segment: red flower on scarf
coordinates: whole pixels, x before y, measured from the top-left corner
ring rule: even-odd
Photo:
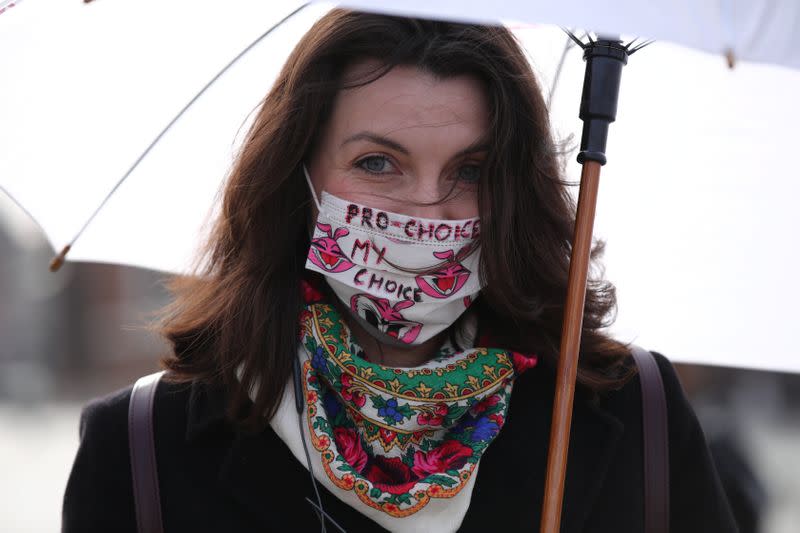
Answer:
[[[378,455],[373,457],[365,470],[362,474],[377,488],[383,491],[393,494],[402,494],[407,492],[416,484],[419,479],[410,468],[397,457],[387,457]]]
[[[358,408],[363,407],[366,401],[366,398],[360,390],[352,390],[352,380],[349,374],[342,373],[341,378],[342,387],[341,390],[341,395],[344,400],[353,402]]]
[[[489,415],[489,419],[493,421],[497,424],[498,427],[502,427],[504,423],[504,416],[498,413],[494,413],[496,414]]]
[[[322,292],[311,282],[305,279],[300,281],[301,292],[303,299],[304,303],[308,304],[320,302],[323,298]]]
[[[427,452],[416,451],[414,455],[414,463],[413,470],[419,477],[424,477],[430,474],[439,473],[452,469],[455,470],[459,469],[465,465],[468,458],[472,456],[473,450],[469,447],[456,440],[449,440],[443,442],[440,446]]]
[[[435,406],[433,413],[427,412],[421,412],[417,417],[417,422],[421,425],[427,425],[438,426],[443,424],[445,416],[448,414],[448,408],[446,404],[440,403]]]
[[[477,402],[472,408],[472,413],[476,415],[482,413],[492,407],[496,405],[500,400],[499,394],[493,394]]]
[[[312,313],[306,309],[302,309],[300,313],[298,335],[301,341],[305,335],[306,331],[306,323],[312,319]]]
[[[356,431],[352,429],[338,428],[334,428],[334,436],[339,453],[344,457],[345,461],[353,467],[356,471],[360,473],[366,465],[368,457],[362,446],[360,438]]]
[[[524,354],[512,351],[512,364],[516,373],[520,374],[526,370],[535,367],[538,361],[538,356],[534,354]]]
[[[512,358],[512,365],[517,375],[518,375],[529,369],[535,367],[538,361],[538,356],[535,354],[524,354],[520,352],[510,351]],[[497,343],[489,332],[479,332],[476,344],[477,346],[496,347]]]

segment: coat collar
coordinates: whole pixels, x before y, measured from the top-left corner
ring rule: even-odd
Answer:
[[[210,385],[194,380],[190,389],[187,412],[186,442],[191,443],[201,438],[205,434],[226,425],[226,407],[227,397],[224,387],[220,385]]]
[[[620,419],[603,406],[590,403],[579,392],[574,403],[561,526],[562,533],[577,533],[583,530],[606,476],[624,430],[624,426]],[[306,467],[295,460],[288,448],[269,427],[257,434],[230,432],[231,438],[225,441],[219,476],[220,481],[234,497],[262,519],[266,525],[273,524],[277,517],[270,515],[264,501],[274,498],[274,487],[270,486],[271,473],[275,468],[273,457],[289,457],[291,466],[283,466],[292,472],[280,492],[301,502],[310,489]],[[524,445],[545,458],[540,467],[541,488],[536,493],[541,497],[544,491],[544,480],[555,379],[550,369],[544,367],[533,369],[516,384],[508,425],[516,415],[517,433],[522,432]],[[230,427],[226,419],[226,392],[222,387],[206,385],[194,382],[190,394],[186,435],[187,442],[195,442],[209,434]],[[524,510],[542,502],[524,502]],[[520,498],[531,498],[536,496],[520,494]],[[527,423],[539,420],[546,423]]]
[[[218,447],[216,456],[219,461],[218,479],[220,486],[248,510],[267,530],[284,521],[284,516],[275,516],[277,512],[286,512],[299,505],[307,512],[310,508],[303,498],[311,495],[308,473],[304,466],[295,460],[288,448],[269,426],[257,433],[234,430],[226,414],[228,398],[227,389],[220,385],[207,385],[195,381],[191,388],[187,413],[186,441],[191,445]],[[276,491],[275,478],[276,468],[286,475],[281,481],[280,490]],[[275,457],[290,459],[276,466]]]

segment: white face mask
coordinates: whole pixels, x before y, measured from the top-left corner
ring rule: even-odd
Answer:
[[[371,333],[390,343],[396,342],[402,345],[420,344],[447,328],[461,315],[477,296],[481,288],[478,274],[480,251],[477,247],[480,219],[442,220],[417,218],[372,208],[342,199],[323,191],[321,203],[317,198],[307,170],[303,164],[304,173],[319,212],[305,268],[325,275],[328,284],[339,298]],[[408,273],[402,270],[424,270],[423,274]]]

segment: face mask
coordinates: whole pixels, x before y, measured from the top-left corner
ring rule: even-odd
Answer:
[[[479,219],[443,220],[417,218],[373,208],[342,199],[323,191],[320,202],[316,195],[305,165],[303,169],[314,200],[319,211],[305,268],[325,275],[328,284],[338,297],[369,332],[389,344],[408,345],[421,344],[447,328],[461,315],[477,296],[481,288],[478,274],[479,262]]]

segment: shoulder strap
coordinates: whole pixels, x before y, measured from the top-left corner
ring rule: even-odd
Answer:
[[[669,466],[666,399],[662,380],[658,365],[652,353],[636,345],[630,345],[632,353],[638,367],[642,393],[644,460],[644,473],[645,531],[649,533],[669,533]]]
[[[128,422],[129,443],[134,503],[138,533],[163,533],[153,427],[153,405],[157,386],[164,370],[139,378],[134,385],[129,403]]]

